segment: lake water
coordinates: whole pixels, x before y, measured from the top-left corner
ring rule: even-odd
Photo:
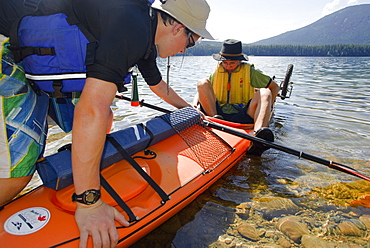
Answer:
[[[242,221],[254,222],[258,229],[268,233],[271,227],[271,220],[254,220],[261,208],[253,206],[262,202],[271,202],[278,199],[291,200],[300,207],[301,211],[312,211],[310,218],[316,220],[318,228],[321,228],[318,218],[325,216],[334,216],[338,209],[346,209],[345,213],[366,214],[364,208],[349,208],[350,202],[364,195],[370,195],[370,184],[360,179],[316,163],[301,159],[277,150],[270,149],[259,158],[246,157],[220,180],[204,193],[193,203],[138,243],[132,247],[234,247],[274,247],[281,244],[265,235],[258,242],[238,236],[232,229],[242,220],[234,214],[243,206],[247,206],[249,216]],[[276,77],[276,81],[280,82],[284,77],[288,64],[293,64],[294,68],[291,80],[295,83],[291,98],[284,100],[278,99],[276,105],[271,127],[275,133],[276,143],[281,145],[326,159],[345,164],[370,176],[370,82],[370,57],[351,58],[295,57],[257,57],[251,56],[248,61],[268,75]],[[197,79],[208,77],[215,67],[216,62],[210,57],[173,57],[170,62],[170,85],[189,102],[194,96]],[[118,99],[112,106],[115,114],[114,130],[145,121],[161,113],[143,107],[130,107],[130,103]],[[139,77],[139,95],[145,102],[172,110],[173,108],[154,95]],[[70,141],[70,136],[60,136],[58,128],[54,127],[50,131],[50,140],[47,151],[52,153],[61,143]],[[345,237],[344,243],[361,245],[361,241],[365,237]],[[159,63],[164,78],[166,78],[167,59],[160,59]],[[331,235],[325,234],[327,239],[339,242],[340,235]],[[321,208],[313,207],[312,202],[320,202]],[[301,247],[299,243],[291,243],[291,247]],[[327,223],[338,224],[328,218]],[[365,235],[369,236],[369,229]]]

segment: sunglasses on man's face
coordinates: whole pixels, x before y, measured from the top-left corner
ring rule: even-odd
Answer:
[[[186,48],[188,48],[192,47],[196,44],[192,35],[194,34],[190,31],[189,31],[186,43]]]

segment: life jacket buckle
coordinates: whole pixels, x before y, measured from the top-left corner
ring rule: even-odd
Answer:
[[[67,97],[66,94],[65,94],[61,91],[63,87],[62,81],[60,80],[58,80],[53,82],[53,86],[54,92],[52,92],[52,97],[57,98],[65,98]]]
[[[54,47],[36,47],[34,48],[35,50],[35,54],[42,56],[47,55],[56,55]]]

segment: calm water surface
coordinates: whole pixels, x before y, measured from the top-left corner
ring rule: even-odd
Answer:
[[[271,126],[276,135],[276,143],[323,158],[342,163],[359,170],[365,174],[370,175],[370,104],[370,58],[327,58],[293,57],[250,57],[250,62],[267,75],[274,76],[279,83],[283,78],[288,64],[294,64],[293,77],[294,87],[292,97],[285,100],[277,99],[275,113]],[[363,189],[370,186],[362,180],[347,174],[328,168],[323,165],[301,159],[277,150],[270,149],[260,158],[246,157],[220,180],[204,193],[193,203],[133,247],[149,247],[148,244],[161,243],[156,247],[206,247],[217,241],[227,230],[228,226],[235,224],[235,218],[228,216],[228,212],[235,210],[238,205],[244,202],[254,202],[278,199],[299,199],[314,194],[331,204],[342,206],[348,206],[350,202],[367,193]],[[209,75],[214,70],[216,62],[210,57],[171,57],[170,84],[182,96],[190,102],[194,96],[196,81]],[[127,126],[145,121],[161,113],[142,107],[131,107],[128,102],[117,100],[112,106],[115,115],[114,130],[118,130]],[[148,103],[170,109],[174,109],[153,95],[144,82],[140,79],[139,91],[140,97]],[[64,142],[69,142],[70,136],[60,136],[59,129],[54,127],[49,131],[51,141],[48,145],[48,153],[52,152]],[[216,222],[208,220],[214,215],[214,208],[224,209],[225,213]],[[159,61],[165,79],[167,58]],[[340,185],[338,191],[327,191],[331,187],[336,187]],[[212,229],[212,235],[207,234],[207,229]],[[350,194],[342,194],[350,190]]]

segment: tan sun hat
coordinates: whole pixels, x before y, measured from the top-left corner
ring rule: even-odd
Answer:
[[[208,3],[204,0],[172,0],[160,1],[164,3],[162,3],[158,0],[156,0],[152,6],[153,8],[161,10],[170,15],[177,20],[186,26],[190,30],[201,37],[213,40],[215,39],[212,36],[206,29],[206,21],[208,18],[210,10]]]

